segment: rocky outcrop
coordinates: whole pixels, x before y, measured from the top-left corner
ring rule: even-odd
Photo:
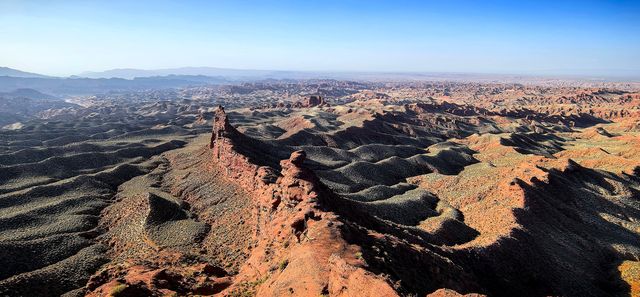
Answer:
[[[206,264],[199,264],[189,266],[169,265],[165,268],[151,268],[140,265],[128,267],[124,266],[117,266],[106,269],[95,275],[89,281],[86,288],[91,291],[86,296],[90,297],[107,296],[173,296],[177,293],[182,294],[189,292],[200,295],[211,295],[219,293],[231,284],[232,278],[219,268]]]
[[[311,107],[315,106],[324,105],[325,103],[324,99],[322,96],[318,95],[311,95],[306,99],[305,106],[307,107]]]
[[[447,289],[440,289],[426,296],[429,297],[486,297],[486,295],[478,294],[474,293],[466,294],[461,294],[453,290]]]
[[[308,108],[318,106],[324,106],[328,105],[324,99],[321,95],[309,95],[304,101],[300,101],[293,103],[292,107],[299,108]]]

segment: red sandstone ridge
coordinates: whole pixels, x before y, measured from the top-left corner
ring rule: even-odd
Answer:
[[[251,194],[254,200],[254,211],[258,224],[255,229],[254,239],[257,243],[253,247],[246,263],[241,267],[233,285],[224,292],[230,295],[237,295],[243,293],[255,294],[259,296],[281,296],[285,295],[306,296],[319,296],[328,294],[332,296],[397,296],[396,291],[382,278],[362,268],[366,264],[358,256],[360,247],[348,244],[343,238],[339,229],[341,224],[333,213],[324,211],[319,207],[319,201],[330,197],[321,197],[328,194],[313,172],[304,166],[306,155],[304,151],[293,152],[290,158],[280,162],[280,172],[271,167],[255,165],[249,162],[249,158],[238,153],[235,148],[243,145],[241,137],[235,139],[223,109],[219,108],[216,112],[212,141],[213,165],[226,174],[229,180],[240,185]]]
[[[288,159],[280,160],[278,168],[255,165],[243,152],[255,152],[253,146],[260,147],[256,140],[245,136],[230,125],[224,109],[220,107],[215,112],[215,120],[209,149],[201,148],[204,152],[203,172],[197,175],[185,175],[180,171],[165,175],[165,179],[175,174],[175,183],[165,180],[162,187],[171,192],[159,192],[157,188],[151,189],[157,194],[147,194],[144,182],[157,183],[153,176],[138,180],[125,187],[118,202],[104,213],[103,228],[108,231],[104,242],[113,248],[114,261],[93,276],[85,287],[88,296],[109,296],[116,292],[122,296],[166,296],[183,295],[265,296],[398,296],[387,279],[368,271],[359,246],[346,243],[341,230],[342,224],[334,213],[321,209],[321,200],[331,199],[331,194],[312,171],[305,166],[306,155],[304,151],[294,151]],[[170,196],[182,196],[199,220],[222,232],[203,235],[200,253],[215,253],[210,245],[220,238],[235,250],[243,248],[233,241],[239,239],[249,244],[245,251],[245,260],[234,268],[236,259],[221,259],[219,264],[234,269],[231,277],[220,267],[210,265],[189,249],[190,242],[178,242],[176,246],[166,245],[165,240],[181,236],[199,222],[189,223],[186,215],[179,219],[183,227],[173,234],[170,228],[179,222],[172,220],[185,211],[177,208]],[[250,213],[250,217],[218,216],[219,220],[209,216],[202,200],[207,200],[211,192],[200,194],[193,190],[192,185],[200,187],[230,188],[248,198],[249,203],[239,210],[245,214]],[[180,168],[185,160],[178,156],[167,156],[173,168]],[[231,234],[233,228],[244,228],[246,222],[251,230],[245,233]],[[242,197],[228,196],[225,192],[224,199],[234,200]],[[213,183],[209,183],[209,176],[215,176]],[[218,209],[224,212],[231,211],[224,207]],[[155,233],[164,230],[169,233]]]

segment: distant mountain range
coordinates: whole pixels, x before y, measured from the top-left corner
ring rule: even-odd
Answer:
[[[208,67],[190,67],[150,70],[136,69],[116,69],[99,72],[86,72],[69,77],[56,77],[27,72],[0,66],[0,93],[5,93],[5,97],[12,97],[11,93],[19,89],[31,89],[63,98],[68,95],[84,95],[109,92],[178,88],[193,86],[228,84],[275,79],[290,79],[294,80],[315,79],[357,80],[368,81],[410,81],[415,80],[434,81],[510,82],[515,83],[543,81],[550,79],[566,79],[600,81],[639,81],[640,77],[617,78],[568,76],[555,77],[551,76],[514,75],[504,74],[415,72],[319,72],[235,69]]]
[[[48,76],[43,75],[34,73],[26,72],[6,67],[0,67],[0,76],[20,77],[23,78],[47,78]]]
[[[232,79],[251,78],[273,78],[300,75],[302,72],[286,71],[256,70],[233,69],[210,67],[184,67],[180,68],[176,68],[149,70],[137,69],[115,69],[99,72],[84,72],[78,75],[78,77],[95,78],[117,78],[132,79],[138,77],[143,77],[166,76],[172,75],[183,76],[200,76],[223,77]]]
[[[134,79],[134,78],[168,76],[197,76],[218,77],[233,81],[250,81],[270,79],[333,79],[356,80],[381,80],[424,79],[443,80],[454,78],[481,77],[497,77],[497,75],[452,73],[420,73],[398,72],[340,72],[318,71],[298,71],[276,70],[234,69],[227,68],[205,67],[182,67],[180,68],[175,68],[148,70],[138,69],[115,69],[98,72],[85,72],[73,77],[92,78],[103,78],[107,79],[111,78]]]
[[[51,95],[45,94],[36,90],[28,88],[20,88],[14,90],[10,92],[0,92],[0,97],[16,99],[21,98],[26,98],[36,100],[59,100],[61,99]]]
[[[175,68],[148,70],[140,69],[115,69],[98,72],[85,72],[72,77],[101,79],[120,78],[125,79],[178,76],[196,76],[217,77],[226,79],[232,81],[252,81],[270,79],[332,79],[355,80],[435,80],[500,78],[506,75],[480,74],[460,73],[412,72],[363,72],[345,71],[341,72],[319,71],[298,71],[276,70],[234,69],[227,68],[205,67],[182,67],[180,68]]]

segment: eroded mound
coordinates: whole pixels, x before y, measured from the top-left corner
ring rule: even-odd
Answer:
[[[171,108],[167,105],[164,115],[143,116],[135,113],[145,109],[128,109],[124,106],[102,109],[98,107],[81,110],[71,121],[62,117],[56,120],[35,119],[21,123],[21,129],[0,130],[0,244],[4,251],[0,261],[0,296],[57,296],[67,293],[81,295],[89,277],[104,264],[110,261],[108,255],[109,247],[95,239],[101,234],[100,223],[103,210],[112,204],[120,185],[137,176],[144,175],[165,162],[159,155],[184,146],[197,130],[180,126],[192,122],[190,113],[166,113]],[[177,242],[174,235],[193,227],[177,224],[169,226],[162,225],[156,226],[159,234],[171,233],[165,240]],[[177,118],[182,124],[166,125],[167,118]],[[193,239],[183,235],[187,242]]]

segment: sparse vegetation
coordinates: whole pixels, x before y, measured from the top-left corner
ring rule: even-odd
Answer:
[[[110,296],[114,297],[118,297],[119,296],[126,290],[128,286],[125,284],[118,284],[111,289]]]
[[[255,296],[256,290],[257,287],[265,282],[268,277],[266,275],[265,277],[252,281],[239,283],[229,294],[229,297],[251,297]]]
[[[285,259],[281,261],[278,266],[279,270],[282,271],[287,267],[289,263],[288,259]]]

